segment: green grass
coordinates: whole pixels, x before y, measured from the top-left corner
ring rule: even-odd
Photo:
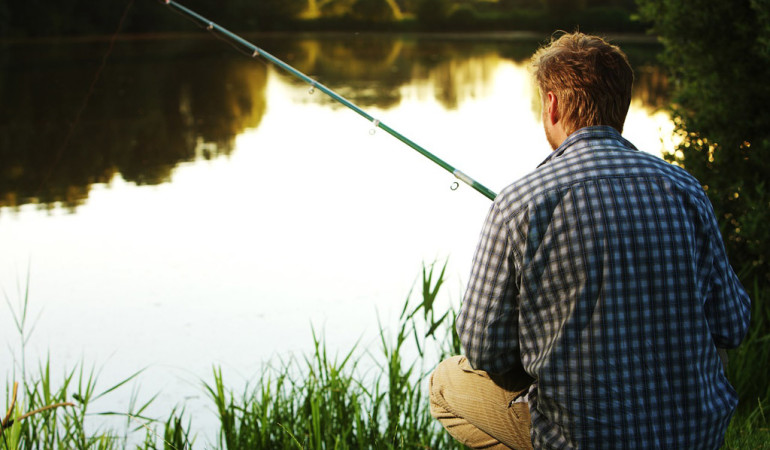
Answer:
[[[28,315],[29,279],[16,307],[6,297],[20,336],[20,390],[14,395],[12,377],[6,383],[6,415],[0,416],[0,422],[5,423],[0,440],[0,450],[64,448],[83,449],[118,449],[127,448],[181,450],[190,448],[257,449],[390,449],[399,448],[441,449],[464,448],[450,437],[429,414],[425,380],[433,365],[445,356],[460,353],[459,341],[453,329],[455,311],[435,311],[434,306],[444,280],[444,268],[434,264],[423,269],[419,303],[412,305],[410,292],[395,326],[380,325],[378,348],[371,350],[354,345],[343,353],[330,355],[321,337],[313,334],[314,349],[310,354],[266,365],[259,377],[237,393],[230,389],[220,368],[214,368],[211,380],[202,385],[219,420],[219,432],[214,442],[196,442],[191,420],[184,410],[172,409],[166,418],[156,419],[143,416],[154,397],[141,401],[134,389],[127,412],[103,412],[112,392],[125,389],[140,378],[141,370],[105,389],[98,389],[98,371],[81,363],[58,380],[52,380],[48,359],[31,375],[27,370],[22,351],[34,326]],[[754,286],[755,313],[751,331],[741,348],[731,353],[729,376],[741,396],[741,405],[728,430],[724,449],[770,449],[767,388],[768,337],[764,331],[767,324],[767,290]],[[123,425],[113,428],[97,426],[106,415],[122,420]],[[95,414],[96,404],[102,411]]]
[[[220,430],[215,443],[199,443],[200,448],[278,448],[321,449],[460,448],[430,415],[424,380],[430,371],[425,355],[436,362],[438,356],[454,351],[452,347],[442,348],[443,344],[458,345],[449,325],[455,315],[446,311],[437,318],[433,307],[444,278],[445,263],[440,272],[432,265],[423,269],[422,301],[414,307],[407,298],[393,332],[381,324],[378,349],[374,351],[354,346],[341,356],[331,356],[322,339],[313,333],[314,350],[311,354],[266,366],[260,377],[237,394],[228,388],[220,368],[213,368],[213,381],[204,383],[203,389],[211,400],[219,420]],[[119,389],[124,389],[140,375],[139,371],[107,389],[97,390],[98,371],[80,364],[56,383],[51,377],[48,360],[33,376],[27,371],[24,348],[35,325],[28,320],[29,279],[17,307],[5,298],[13,313],[20,339],[21,392],[13,394],[10,379],[6,384],[6,402],[9,421],[0,438],[0,449],[65,448],[91,449],[144,448],[184,449],[194,447],[195,439],[189,418],[185,421],[184,411],[173,410],[164,421],[142,416],[155,397],[140,403],[133,394],[128,411],[91,413],[91,405]],[[92,429],[102,415],[126,418],[123,428]],[[45,410],[25,417],[26,413],[37,409]]]
[[[730,449],[770,449],[770,395],[770,375],[768,371],[768,361],[770,361],[770,288],[763,286],[758,276],[752,284],[746,283],[752,300],[752,316],[748,334],[739,348],[729,352],[728,378],[739,394],[739,407],[727,431],[724,447]]]
[[[441,343],[434,338],[449,315],[444,313],[438,321],[434,321],[433,303],[443,279],[443,269],[437,280],[433,282],[433,266],[423,272],[423,301],[411,310],[408,300],[401,311],[399,324],[394,333],[387,333],[381,325],[379,352],[372,354],[356,347],[337,357],[331,357],[324,343],[314,333],[314,352],[301,360],[293,359],[266,369],[253,388],[247,388],[240,394],[227,390],[220,370],[214,369],[214,382],[205,386],[216,407],[221,425],[218,445],[223,448],[279,448],[320,449],[460,448],[429,414],[427,396],[423,388],[428,371],[423,365],[426,345]],[[416,348],[418,359],[405,362],[404,351],[412,343]],[[370,365],[362,366],[370,358]]]
[[[761,401],[758,401],[756,406],[743,408],[732,421],[727,431],[724,448],[737,450],[750,449],[770,449],[770,423],[766,414],[769,413]]]
[[[124,390],[129,382],[136,380],[144,370],[139,370],[121,381],[105,389],[98,389],[98,371],[93,367],[88,367],[83,363],[64,373],[61,379],[55,380],[51,374],[50,358],[39,364],[35,373],[30,373],[25,356],[27,343],[35,327],[36,321],[30,321],[29,310],[29,275],[15,306],[4,291],[5,299],[11,313],[20,339],[19,344],[20,356],[15,358],[13,372],[5,384],[6,413],[0,416],[0,450],[33,449],[115,449],[127,447],[129,433],[134,433],[141,428],[140,423],[153,423],[157,422],[142,415],[155,398],[138,403],[138,391],[132,391],[127,412],[103,411],[92,413],[93,404],[108,403],[110,394],[118,390]],[[110,416],[125,419],[125,427],[121,430],[94,428],[99,421],[92,418]],[[167,433],[176,429],[177,423],[173,414],[165,425]],[[156,431],[148,428],[146,442],[155,442],[151,437]],[[144,448],[157,448],[152,445]]]

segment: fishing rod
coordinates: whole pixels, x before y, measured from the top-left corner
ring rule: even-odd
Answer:
[[[181,13],[213,33],[216,33],[244,48],[254,58],[261,57],[310,85],[312,90],[318,89],[336,101],[352,110],[372,123],[375,128],[380,128],[454,175],[454,177],[470,186],[493,201],[497,194],[486,187],[417,144],[363,110],[359,107],[327,87],[255,45],[173,0],[159,0]]]

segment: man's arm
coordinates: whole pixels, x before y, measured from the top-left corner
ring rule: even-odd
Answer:
[[[456,325],[466,357],[474,369],[495,373],[500,373],[521,367],[518,333],[518,302],[512,254],[512,244],[506,220],[494,202],[485,222],[472,264],[471,274]]]
[[[751,305],[749,297],[731,266],[729,262],[715,216],[712,212],[707,219],[707,227],[712,260],[710,277],[711,283],[709,294],[706,300],[705,307],[707,318],[715,344],[719,348],[729,349],[738,347],[748,331]]]

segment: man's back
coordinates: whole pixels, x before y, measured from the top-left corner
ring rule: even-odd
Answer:
[[[637,448],[718,448],[737,401],[721,367],[716,347],[736,347],[747,330],[749,301],[728,264],[710,205],[698,182],[679,168],[635,149],[610,127],[590,127],[571,135],[547,162],[530,175],[508,187],[496,199],[483,232],[457,328],[473,368],[501,373],[520,363],[535,380],[529,394],[534,447],[582,446],[588,448],[617,447],[620,443]]]

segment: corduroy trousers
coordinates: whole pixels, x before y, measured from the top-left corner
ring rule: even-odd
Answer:
[[[434,371],[430,380],[430,409],[432,414],[455,439],[472,449],[532,449],[530,433],[530,416],[528,404],[524,399],[531,380],[528,376],[492,376],[484,371],[474,370],[464,356],[454,356],[441,362]]]

